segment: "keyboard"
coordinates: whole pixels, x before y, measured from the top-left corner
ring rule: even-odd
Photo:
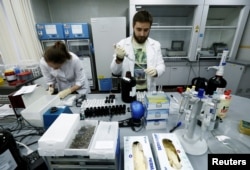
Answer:
[[[0,95],[0,104],[10,104],[10,102],[8,96],[9,95]]]

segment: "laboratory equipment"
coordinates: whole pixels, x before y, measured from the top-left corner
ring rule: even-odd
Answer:
[[[184,41],[172,41],[171,43],[171,47],[169,50],[167,47],[166,51],[166,55],[169,57],[180,56],[186,56],[187,54],[187,52],[185,51],[183,51],[184,45]]]
[[[231,95],[231,90],[225,90],[223,94],[220,95],[220,101],[218,105],[217,111],[216,113],[218,117],[222,118],[226,117],[226,115],[228,111],[231,101],[232,96]]]
[[[134,102],[131,102],[130,106],[131,112],[131,116],[133,119],[137,119],[137,120],[142,118],[145,114],[145,110],[144,106],[141,102],[137,101],[132,101]]]
[[[63,27],[62,23],[37,23],[36,26],[37,34],[40,41],[43,49],[44,51],[49,47],[53,45],[57,41],[61,41],[66,44],[64,34]]]
[[[0,153],[1,157],[0,164],[3,169],[5,169],[5,167],[8,169],[14,169],[19,170],[24,169],[28,169],[28,167],[27,163],[23,157],[22,157],[19,149],[17,146],[15,139],[11,133],[7,130],[0,129]]]
[[[208,101],[204,101],[204,113],[202,118],[201,133],[201,139],[203,139],[206,137],[204,136],[208,129],[209,129],[211,120],[214,122],[215,122],[216,118],[216,111],[215,106],[213,102],[206,100]]]
[[[131,117],[127,119],[119,121],[119,127],[131,127],[132,130],[137,132],[141,130],[145,127],[145,107],[142,102],[138,101],[134,101],[130,103],[130,105]],[[139,129],[136,129],[137,128]]]
[[[202,138],[195,134],[195,130],[197,119],[201,111],[202,106],[204,98],[203,94],[200,94],[200,91],[204,93],[204,89],[200,89],[198,93],[199,94],[194,94],[194,89],[183,93],[187,101],[187,102],[182,103],[186,105],[181,109],[181,110],[185,116],[184,125],[185,123],[185,129],[176,130],[175,132],[179,139],[186,153],[188,153],[192,155],[199,155],[204,154],[207,150],[207,146],[206,141]]]
[[[90,32],[88,23],[63,23],[63,29],[65,37],[66,44],[68,48],[68,50],[74,53],[80,58],[82,62],[81,62],[84,68],[85,73],[89,82],[90,88],[92,89],[96,89],[96,84],[95,63],[93,52],[93,48],[92,45]]]
[[[126,105],[124,104],[116,104],[115,95],[110,95],[103,99],[86,99],[82,101],[81,108],[81,119],[91,119],[91,118],[103,120],[105,117],[110,120],[111,120],[113,116],[118,115],[125,115],[126,111]]]
[[[214,52],[214,56],[222,56],[224,49],[228,49],[228,48],[227,44],[226,44],[222,42],[218,43],[214,43],[212,44],[212,48]]]
[[[121,95],[122,101],[126,103],[130,103],[136,100],[136,79],[133,77],[132,76],[130,71],[128,71],[127,73],[126,71],[126,76],[122,78],[121,79]]]
[[[43,119],[43,115],[48,109],[52,107],[57,106],[60,104],[60,100],[58,96],[56,95],[44,95],[42,96],[41,96],[30,105],[28,106],[23,110],[21,112],[22,117],[32,125],[36,127],[44,127]]]
[[[195,90],[198,91],[200,87],[201,88],[205,90],[206,90],[208,81],[206,78],[202,77],[196,77],[192,79],[191,83],[194,87],[195,85]]]
[[[159,129],[164,129],[166,128],[169,114],[170,104],[170,97],[163,92],[161,91],[157,91],[153,92],[147,92],[145,96],[144,100],[146,111],[146,130]]]
[[[43,122],[44,128],[46,131],[57,118],[61,113],[67,113],[72,114],[72,113],[71,109],[67,106],[56,106],[49,108],[43,115]]]
[[[178,122],[177,125],[172,128],[169,132],[171,133],[176,129],[181,126],[182,122]]]
[[[25,94],[17,95],[13,95],[17,92],[15,91],[13,92],[8,95],[7,96],[14,112],[15,116],[19,119],[21,116],[21,111],[28,107],[29,106],[39,98],[47,94],[47,92],[45,88],[41,86],[37,86],[33,92]]]
[[[219,66],[214,66],[208,67],[208,69],[213,68],[213,69],[217,69],[216,75],[215,76],[210,78],[208,81],[207,89],[206,90],[206,94],[208,95],[212,95],[214,91],[216,91],[217,88],[225,88],[227,84],[227,82],[223,77],[224,71],[224,67],[226,64],[226,59],[228,55],[229,51],[227,50],[223,50],[222,56],[221,59]]]
[[[102,17],[98,18],[91,18],[91,26],[93,38],[94,53],[95,57],[96,71],[97,76],[99,80],[98,87],[99,91],[108,91],[112,89],[112,82],[111,73],[110,67],[106,67],[106,66],[110,66],[111,63],[113,58],[114,50],[113,46],[122,39],[127,37],[126,36],[126,18],[124,17]],[[101,88],[102,84],[102,83],[106,83],[107,88]],[[110,82],[106,79],[111,79]]]

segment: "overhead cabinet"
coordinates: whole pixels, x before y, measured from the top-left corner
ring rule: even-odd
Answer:
[[[201,49],[200,54],[201,52],[200,58],[220,58],[222,54],[223,49],[227,48],[230,51],[229,56],[230,59],[235,59],[243,32],[246,24],[249,12],[250,2],[249,0],[237,0],[239,1],[231,0],[224,1],[210,0],[205,0],[204,4],[203,13],[201,21],[199,41],[196,47]]]
[[[160,0],[130,0],[130,34],[133,35],[132,23],[133,17],[136,12],[140,10],[147,10],[153,15],[153,24],[151,28],[150,37],[160,41],[161,44],[163,57],[170,60],[174,59],[194,61],[198,60],[199,58],[204,59],[217,59],[221,57],[222,51],[223,49],[228,48],[230,52],[229,56],[234,58],[237,52],[240,41],[247,19],[249,11],[249,6],[250,2],[247,0],[241,0],[237,1],[231,0],[226,1],[206,0]]]

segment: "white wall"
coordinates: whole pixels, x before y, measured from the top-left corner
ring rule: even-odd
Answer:
[[[126,23],[129,24],[128,15],[129,4],[129,0],[32,0],[32,6],[35,17],[36,23],[51,22],[86,22],[90,23],[90,18],[97,17],[116,17],[123,16],[127,17]],[[250,61],[250,17],[248,17],[248,21],[242,38],[239,50],[236,57],[237,59]],[[128,33],[128,26],[127,31]]]
[[[47,19],[51,19],[51,22],[89,22],[90,24],[90,18],[99,17],[116,17],[123,16],[127,17],[128,14],[129,0],[32,0],[34,14],[37,22],[43,22]],[[51,18],[49,18],[48,14],[49,14]]]
[[[245,30],[242,37],[239,49],[237,55],[237,60],[243,60],[250,61],[250,14],[248,17],[248,20],[246,24]]]
[[[34,16],[36,23],[46,23],[51,22],[51,18],[48,4],[48,0],[32,0],[31,2]]]

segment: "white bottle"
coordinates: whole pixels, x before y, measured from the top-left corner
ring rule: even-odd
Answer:
[[[231,95],[231,90],[225,90],[224,94],[220,95],[220,102],[218,104],[217,109],[217,113],[218,117],[222,118],[226,117],[226,115],[228,111],[231,101],[232,96]]]

